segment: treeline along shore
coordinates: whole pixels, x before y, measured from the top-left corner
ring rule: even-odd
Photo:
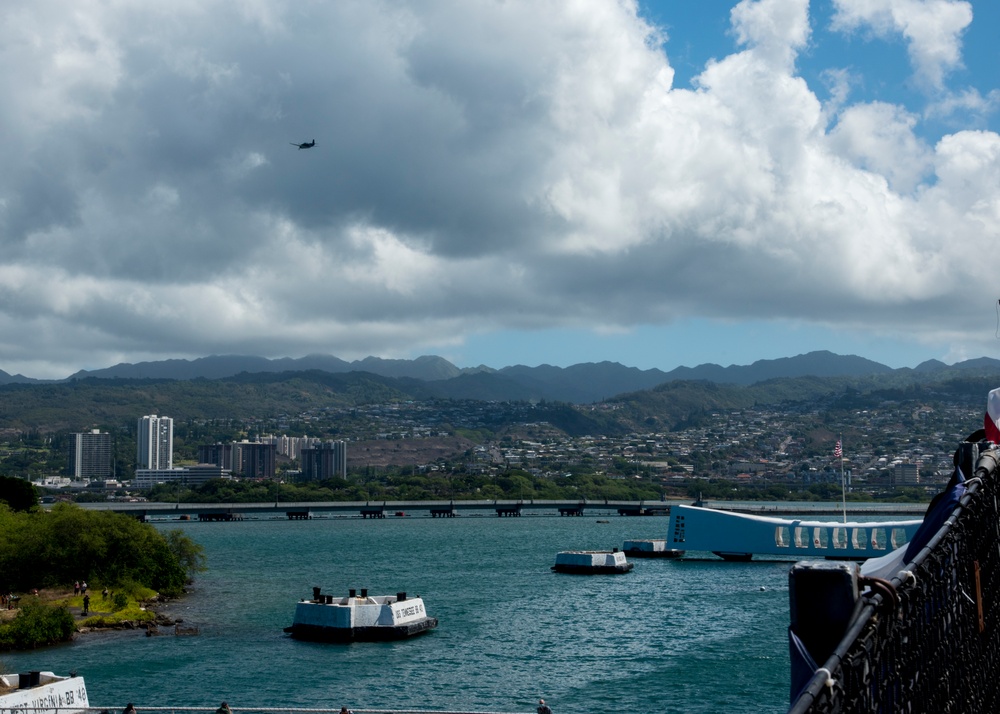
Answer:
[[[16,511],[5,498],[7,479],[0,479],[0,588],[6,607],[0,620],[0,650],[25,649],[66,641],[81,629],[111,627],[120,623],[153,620],[156,614],[141,606],[159,599],[179,597],[195,573],[205,568],[203,549],[180,530],[163,531],[125,515],[108,512],[91,512],[69,503],[56,504],[51,510],[42,510],[36,502],[26,506],[21,501]]]

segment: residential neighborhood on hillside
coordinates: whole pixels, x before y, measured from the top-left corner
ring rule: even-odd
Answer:
[[[639,480],[656,486],[660,493],[679,493],[693,481],[732,483],[732,488],[758,487],[773,497],[781,485],[797,490],[817,484],[840,484],[842,475],[851,493],[883,494],[903,488],[917,488],[931,495],[950,477],[954,446],[977,427],[980,416],[969,406],[886,403],[877,408],[832,413],[828,407],[758,407],[710,411],[698,424],[682,430],[570,435],[546,419],[544,404],[465,402],[408,402],[321,409],[225,425],[241,438],[213,445],[189,439],[192,430],[209,435],[208,424],[181,424],[176,442],[169,417],[143,417],[138,420],[138,432],[162,423],[161,443],[171,443],[173,467],[156,470],[143,463],[129,468],[112,460],[111,435],[88,431],[69,438],[65,473],[33,473],[37,486],[68,491],[93,490],[136,496],[156,485],[175,482],[190,488],[211,478],[280,480],[289,483],[316,481],[331,477],[369,479],[375,474],[395,471],[451,477],[459,475],[497,476],[514,470],[556,482],[572,474],[586,473],[622,480]],[[99,478],[93,468],[80,469],[81,458],[72,456],[81,440],[99,440],[107,446],[91,452],[102,460],[106,474]],[[1,456],[4,475],[17,475],[18,451],[10,442]],[[293,427],[338,434],[336,442],[287,434]],[[589,411],[615,411],[620,405],[610,403],[588,406]],[[338,467],[320,468],[325,448]],[[148,452],[149,445],[131,448],[137,456]],[[269,458],[270,468],[251,469]],[[843,459],[834,453],[839,441]],[[170,463],[164,453],[158,463]],[[497,431],[498,421],[508,425]]]
[[[587,487],[598,493],[627,488],[657,497],[701,492],[777,498],[844,484],[855,495],[926,497],[951,476],[951,456],[957,444],[981,424],[985,395],[1000,381],[1000,370],[994,360],[970,360],[950,368],[939,363],[912,370],[892,370],[858,358],[812,352],[785,360],[762,361],[746,368],[705,366],[682,373],[713,373],[720,379],[676,379],[594,401],[469,397],[468,393],[494,393],[496,385],[520,380],[516,394],[562,392],[581,395],[663,376],[611,364],[509,369],[460,374],[445,381],[464,384],[461,390],[444,389],[443,382],[354,371],[336,374],[319,370],[248,373],[214,379],[89,377],[56,384],[9,384],[0,386],[0,475],[29,479],[44,489],[89,494],[91,498],[128,497],[163,486],[197,488],[220,478],[232,483],[339,484],[343,496],[388,495],[413,485],[390,482],[394,478],[435,479],[421,494],[504,492],[517,474],[516,493],[552,491],[581,478],[597,478],[605,485]],[[400,375],[417,368],[432,376],[450,372],[441,358],[414,360],[366,360],[365,366]],[[348,364],[315,358],[295,365],[349,368]],[[198,362],[199,367],[234,368],[233,358]],[[170,364],[170,369],[193,368],[193,363]],[[763,381],[742,385],[751,373]]]

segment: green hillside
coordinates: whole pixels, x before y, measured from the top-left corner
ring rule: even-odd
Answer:
[[[340,407],[412,399],[414,395],[399,388],[395,380],[364,373],[296,372],[292,373],[240,375],[220,380],[108,380],[93,378],[57,384],[9,385],[0,388],[0,428],[47,432],[85,429],[92,425],[129,424],[144,414],[168,414],[178,421],[225,419],[242,420],[288,414],[334,406]]]

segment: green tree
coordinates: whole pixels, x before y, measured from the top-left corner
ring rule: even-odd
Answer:
[[[64,586],[79,579],[110,586],[132,581],[171,596],[181,594],[189,573],[171,549],[168,539],[153,527],[123,514],[86,511],[73,504],[57,504],[50,512],[38,510],[27,513],[16,513],[0,503],[0,590],[25,591],[38,587]],[[188,546],[186,551],[189,555],[197,549]]]
[[[190,580],[196,572],[204,572],[207,568],[203,546],[195,542],[181,530],[173,529],[164,534],[168,547],[186,573]]]
[[[39,503],[37,493],[30,481],[24,479],[5,476],[0,476],[0,502],[5,502],[13,511],[27,511],[37,507]]]

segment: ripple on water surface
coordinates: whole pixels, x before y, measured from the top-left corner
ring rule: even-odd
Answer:
[[[128,701],[146,705],[213,706],[225,698],[233,705],[382,708],[463,709],[531,711],[541,695],[558,711],[707,712],[775,712],[787,709],[787,563],[726,563],[713,559],[676,561],[635,559],[632,573],[610,576],[572,576],[550,571],[558,550],[620,548],[626,539],[664,538],[668,521],[662,517],[597,519],[529,516],[510,518],[464,516],[456,519],[404,518],[333,518],[294,522],[274,520],[221,523],[174,522],[157,527],[183,529],[205,547],[210,570],[200,575],[191,594],[169,606],[170,614],[200,628],[200,635],[145,637],[136,632],[88,635],[67,646],[3,656],[9,670],[75,670],[85,676],[92,705],[121,707]],[[326,645],[294,641],[284,634],[298,600],[311,595],[313,585],[337,596],[364,586],[373,594],[418,593],[441,626],[430,634],[402,642]]]

